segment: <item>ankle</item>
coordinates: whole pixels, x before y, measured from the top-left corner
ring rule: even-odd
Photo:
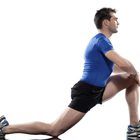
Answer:
[[[9,126],[6,126],[2,128],[2,132],[5,134],[7,134],[8,130],[7,132]]]
[[[136,126],[140,125],[140,119],[139,121],[136,121],[130,122],[131,127],[132,126]]]

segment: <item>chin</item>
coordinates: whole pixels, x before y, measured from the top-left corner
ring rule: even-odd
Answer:
[[[113,30],[113,33],[117,33],[118,31],[119,30],[115,30],[114,32]]]

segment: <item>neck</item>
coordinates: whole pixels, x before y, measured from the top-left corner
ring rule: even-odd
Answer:
[[[104,29],[100,29],[99,32],[103,34],[108,38],[110,38],[112,34],[112,33],[107,30]]]

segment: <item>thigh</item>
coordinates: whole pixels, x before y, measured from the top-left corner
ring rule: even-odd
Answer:
[[[136,83],[137,82],[133,79],[128,77],[130,76],[129,75],[125,73],[123,74],[119,74],[111,76],[109,79],[104,92],[102,100],[104,102],[108,100],[114,96],[119,92],[122,90],[127,88],[132,85]]]
[[[85,114],[85,113],[80,112],[69,107],[60,115],[60,117],[50,125],[52,125],[54,131],[59,131],[59,132],[63,133],[69,129],[81,120]]]

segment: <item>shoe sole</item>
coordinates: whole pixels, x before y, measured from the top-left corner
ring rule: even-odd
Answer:
[[[137,137],[128,137],[127,140],[139,140],[139,138]]]
[[[140,136],[140,132],[135,132],[133,133],[128,134],[127,132],[127,137],[136,137]]]

